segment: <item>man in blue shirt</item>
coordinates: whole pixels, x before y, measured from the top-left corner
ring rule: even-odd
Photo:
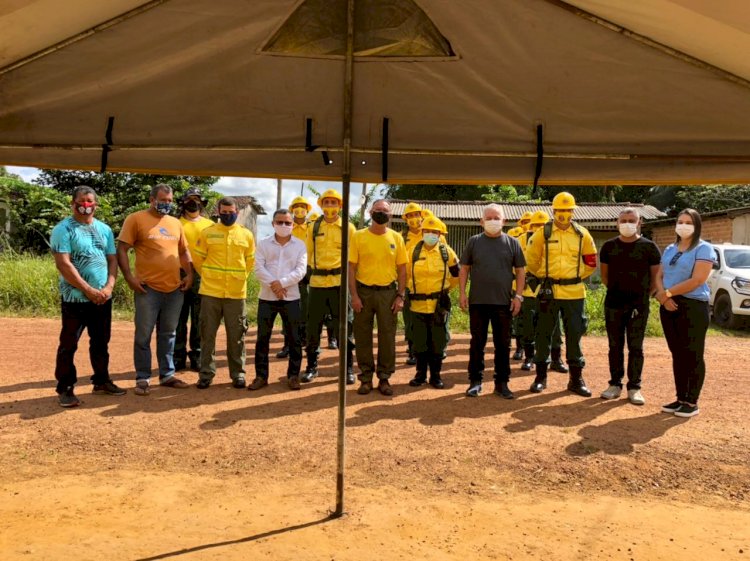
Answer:
[[[97,394],[123,395],[127,392],[115,385],[110,379],[108,346],[111,332],[112,295],[117,273],[117,264],[114,237],[110,227],[94,218],[97,201],[96,192],[89,186],[79,186],[73,191],[72,202],[73,215],[59,222],[52,231],[50,244],[60,276],[59,285],[61,295],[62,327],[57,353],[55,373],[59,403],[62,407],[75,407],[81,403],[74,393],[77,376],[74,358],[82,331],[87,328],[90,340],[89,352],[93,370],[93,392]]]

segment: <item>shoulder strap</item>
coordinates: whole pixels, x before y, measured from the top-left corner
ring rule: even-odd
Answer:
[[[324,216],[319,216],[315,221],[313,227],[313,265],[315,269],[317,269],[316,250],[317,242],[317,238],[319,235],[321,224],[324,219]]]
[[[551,220],[544,224],[543,228],[543,232],[545,243],[545,278],[549,278],[549,240],[551,236],[553,222]]]
[[[422,248],[424,244],[423,240],[420,240],[415,246],[413,251],[412,258],[412,276],[413,292],[416,293],[416,284],[414,272],[415,264],[419,257]]]

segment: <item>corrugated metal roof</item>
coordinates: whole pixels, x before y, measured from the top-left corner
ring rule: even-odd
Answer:
[[[436,216],[445,221],[478,221],[481,217],[481,209],[491,201],[425,201],[421,200],[407,201],[395,200],[389,200],[393,217],[400,217],[405,207],[408,202],[416,202],[423,208],[431,210]],[[608,222],[616,220],[620,211],[629,206],[637,208],[645,221],[667,217],[665,213],[650,205],[623,203],[580,203],[575,211],[575,220],[582,223],[591,222]],[[503,209],[506,221],[511,222],[518,221],[525,211],[532,211],[543,210],[551,215],[552,211],[551,203],[509,203],[497,202]]]

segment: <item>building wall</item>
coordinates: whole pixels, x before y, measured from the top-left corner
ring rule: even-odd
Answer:
[[[733,243],[737,244],[750,245],[750,213],[748,213],[734,218],[732,222],[732,237]]]
[[[737,221],[745,222],[750,215],[744,215],[733,219],[725,215],[720,216],[714,216],[705,218],[702,223],[702,239],[715,243],[749,243],[742,240],[740,236],[735,236],[733,232],[735,228],[733,223]],[[657,245],[662,252],[669,245],[675,242],[676,237],[674,229],[675,227],[675,222],[656,225],[647,232],[649,236]],[[741,231],[742,225],[736,229]]]
[[[252,206],[247,206],[240,210],[238,214],[238,222],[243,225],[247,228],[252,232],[254,237],[257,238],[257,216]]]

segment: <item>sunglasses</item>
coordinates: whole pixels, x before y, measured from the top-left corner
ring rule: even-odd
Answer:
[[[670,261],[669,264],[671,266],[675,266],[677,262],[682,255],[684,253],[680,252],[677,252]]]
[[[278,225],[293,226],[294,223],[290,221],[277,221],[274,223]]]

